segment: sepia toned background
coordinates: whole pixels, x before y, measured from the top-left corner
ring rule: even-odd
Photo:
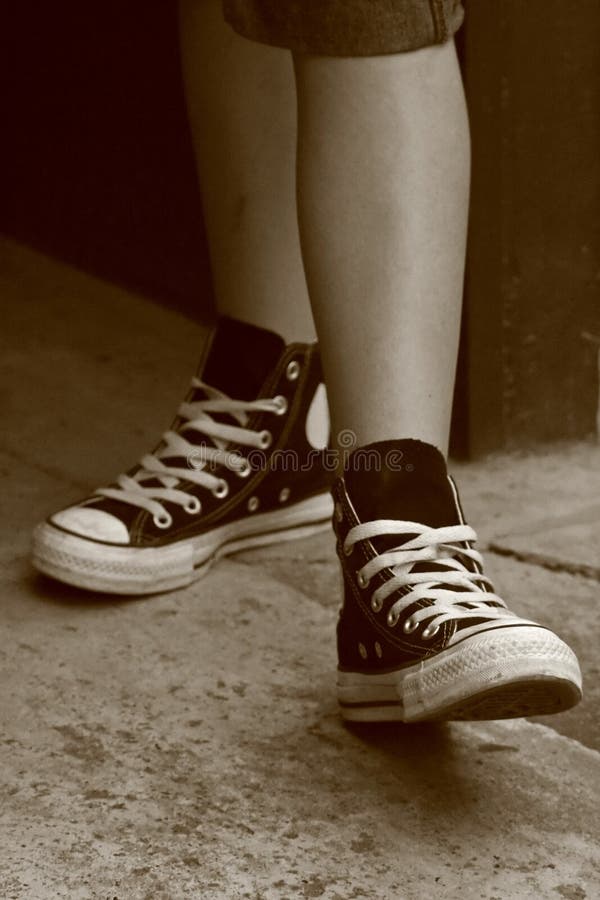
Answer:
[[[29,560],[30,531],[49,513],[83,497],[153,447],[188,384],[212,313],[210,276],[179,68],[176,4],[171,0],[21,2],[3,8],[0,65],[6,87],[2,120],[0,283],[0,467],[4,516],[0,520],[0,898],[8,900],[282,900],[293,898],[396,900],[589,900],[599,896],[600,694],[596,640],[600,573],[600,449],[595,440],[598,405],[600,213],[600,5],[597,0],[466,0],[468,22],[458,37],[471,115],[474,155],[472,208],[465,310],[453,433],[454,453],[473,458],[452,463],[469,521],[476,525],[489,576],[512,608],[560,633],[581,659],[585,695],[582,704],[560,716],[491,722],[348,728],[339,717],[335,695],[335,628],[340,600],[338,567],[332,534],[274,545],[223,558],[207,578],[182,591],[133,600],[83,592],[33,573]]]
[[[491,450],[527,447],[544,442],[590,436],[596,429],[600,340],[600,51],[600,7],[595,0],[566,4],[558,0],[467,0],[467,17],[459,41],[472,126],[474,164],[465,314],[453,436],[455,454],[476,456]],[[10,236],[104,278],[132,288],[203,321],[211,317],[211,287],[201,210],[180,74],[175,2],[85,3],[63,0],[55,4],[11,4],[5,11],[5,64],[10,85],[3,141],[6,158],[2,226]]]
[[[557,0],[467,0],[467,19],[459,40],[473,133],[473,191],[464,330],[453,440],[455,452],[465,455],[590,435],[595,429],[598,403],[600,244],[600,8],[595,0],[566,4]],[[12,236],[103,277],[134,288],[203,320],[211,316],[210,278],[200,204],[179,69],[176,3],[78,3],[66,0],[57,4],[12,4],[8,11],[8,70],[14,91],[9,95],[4,143],[8,158],[8,202],[3,208],[4,229]]]

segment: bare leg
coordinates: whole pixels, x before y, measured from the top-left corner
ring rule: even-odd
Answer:
[[[299,111],[298,192],[300,231],[309,290],[321,346],[335,435],[342,429],[353,429],[360,445],[382,439],[411,437],[435,444],[446,454],[458,339],[466,236],[469,172],[469,133],[462,86],[453,43],[406,54],[364,58],[296,57],[295,62]]]
[[[289,52],[255,44],[236,35],[223,21],[219,0],[180,0],[182,54],[187,96],[203,198],[218,311],[278,332],[287,340],[314,341],[314,330],[300,252],[295,196],[296,106],[292,61]]]

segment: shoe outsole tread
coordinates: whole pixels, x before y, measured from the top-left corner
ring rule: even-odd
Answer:
[[[556,713],[574,706],[582,698],[581,674],[576,656],[564,642],[550,631],[539,626],[518,626],[487,632],[473,637],[417,664],[384,672],[356,672],[340,671],[338,675],[338,694],[342,716],[351,721],[402,721],[407,722],[468,719],[476,720],[509,718]]]
[[[555,714],[570,709],[581,700],[582,692],[571,680],[552,677],[538,676],[495,687],[487,688],[471,696],[446,705],[437,709],[410,716],[406,712],[401,700],[388,705],[366,704],[347,705],[340,703],[342,717],[348,721],[378,722],[469,721],[497,720]]]

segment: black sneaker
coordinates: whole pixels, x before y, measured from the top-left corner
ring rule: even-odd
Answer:
[[[96,491],[93,496],[50,517],[34,532],[33,563],[39,570],[62,581],[93,590],[123,594],[144,594],[185,586],[199,578],[216,558],[235,551],[308,534],[328,526],[332,508],[329,490],[333,476],[327,467],[328,416],[317,344],[286,344],[278,334],[227,318],[220,319],[202,365],[173,424],[156,449],[110,486]]]
[[[482,570],[481,555],[472,548],[477,534],[465,524],[455,486],[447,474],[444,458],[435,447],[416,441],[406,440],[376,443],[352,452],[344,476],[334,483],[334,525],[344,581],[344,599],[338,626],[339,675],[338,694],[343,718],[355,721],[415,721],[442,719],[498,719],[559,712],[576,704],[581,699],[581,675],[576,657],[569,647],[547,628],[510,613]]]

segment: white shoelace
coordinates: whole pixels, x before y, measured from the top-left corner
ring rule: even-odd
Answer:
[[[428,638],[433,636],[444,622],[463,618],[504,618],[513,616],[500,597],[494,593],[491,581],[480,571],[469,571],[462,560],[472,560],[481,568],[482,555],[464,543],[477,540],[476,532],[467,525],[432,528],[410,521],[376,520],[357,525],[350,529],[344,543],[344,552],[349,554],[356,542],[383,536],[412,534],[416,536],[397,547],[375,556],[356,573],[360,587],[366,588],[373,576],[389,567],[394,574],[374,591],[371,600],[374,609],[381,609],[385,599],[400,588],[411,588],[395,601],[388,612],[388,624],[395,625],[403,611],[416,601],[426,598],[435,602],[431,605],[413,611],[402,627],[407,634],[413,632],[424,619],[431,619],[421,636]],[[412,571],[415,563],[434,562],[441,567],[428,571]]]
[[[121,474],[117,480],[117,487],[100,488],[95,494],[121,501],[146,510],[153,515],[155,523],[160,527],[168,527],[173,519],[163,505],[166,501],[182,507],[189,513],[200,513],[201,504],[198,498],[176,487],[182,480],[212,490],[216,496],[223,497],[227,495],[229,487],[226,481],[206,469],[207,466],[221,465],[243,478],[250,473],[249,463],[242,455],[227,448],[230,442],[258,449],[266,449],[273,440],[269,431],[254,431],[246,427],[251,412],[266,411],[281,415],[287,411],[287,401],[281,396],[250,401],[235,400],[194,377],[191,387],[203,390],[207,396],[202,400],[181,403],[177,415],[183,421],[176,431],[170,430],[164,433],[161,445],[153,453],[145,455],[140,461],[138,471],[132,476]],[[185,432],[193,432],[212,438],[213,445],[196,445],[185,438]],[[212,418],[212,413],[229,413],[239,424],[233,425],[221,423]],[[185,458],[189,464],[185,467],[166,465],[162,460],[173,457]],[[143,484],[149,479],[158,480],[161,486],[150,486]]]

